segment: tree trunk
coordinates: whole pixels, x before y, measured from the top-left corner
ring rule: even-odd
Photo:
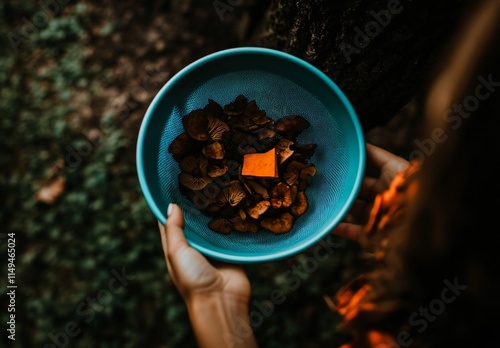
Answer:
[[[386,124],[398,111],[412,99],[423,85],[435,61],[454,31],[461,17],[465,1],[461,0],[426,1],[396,0],[376,0],[368,2],[359,0],[322,0],[300,1],[272,0],[261,24],[255,31],[249,42],[254,45],[282,50],[304,59],[326,73],[346,94],[357,111],[362,125],[365,130]]]

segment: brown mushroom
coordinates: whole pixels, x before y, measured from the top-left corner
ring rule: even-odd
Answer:
[[[246,109],[248,101],[246,97],[242,95],[238,95],[234,101],[226,105],[225,105],[223,109],[226,114],[232,116],[236,116],[240,115],[244,113]]]
[[[307,197],[304,191],[298,191],[296,197],[295,203],[291,206],[290,210],[292,214],[296,217],[298,217],[304,214],[308,209],[308,202]]]
[[[192,150],[193,146],[193,141],[191,137],[190,137],[188,133],[184,132],[177,136],[171,143],[168,148],[169,153],[173,155],[184,155],[188,153]]]
[[[191,112],[187,115],[183,117],[182,121],[184,128],[189,135],[194,139],[200,141],[206,141],[210,139],[210,136],[208,132],[208,120],[203,110],[198,109]]]
[[[253,122],[253,120],[250,116],[244,115],[242,116],[234,117],[229,120],[228,123],[229,127],[234,130],[239,130],[247,132],[252,132],[256,131],[261,127]]]
[[[292,200],[290,188],[286,183],[280,182],[275,186],[271,192],[271,206],[275,209],[286,208],[291,206]]]
[[[246,221],[247,216],[246,212],[242,209],[239,209],[238,211],[238,215],[240,219],[244,221],[245,219]]]
[[[215,203],[210,203],[212,204],[204,204],[207,206],[204,208],[201,207],[201,209],[206,215],[211,216],[218,216],[219,212],[221,211],[221,207],[219,204]],[[209,203],[208,201],[207,203]]]
[[[270,123],[271,121],[271,120],[266,114],[264,111],[259,111],[259,112],[253,115],[252,120],[255,125],[260,126],[264,126]]]
[[[218,213],[217,217],[221,218],[230,219],[234,217],[237,212],[237,208],[227,204],[223,205]],[[220,205],[220,200],[218,204]]]
[[[213,165],[208,168],[208,176],[212,177],[213,178],[219,177],[227,173],[228,169],[227,165],[222,165],[224,166],[220,167]]]
[[[268,200],[270,197],[268,191],[261,185],[255,181],[251,179],[247,179],[244,181],[244,185],[247,190],[250,194],[257,194],[261,196],[264,200]]]
[[[181,172],[178,177],[179,182],[188,189],[196,191],[204,189],[208,184],[212,182],[212,178],[205,176],[199,178],[194,176],[193,175],[186,172]]]
[[[297,185],[293,185],[291,186],[290,187],[291,196],[292,202],[292,206],[295,202],[297,197],[298,187]]]
[[[253,221],[249,219],[242,220],[239,216],[236,217],[232,219],[231,218],[231,222],[235,231],[245,233],[255,233],[258,231],[259,227],[256,221]]]
[[[205,157],[201,156],[190,156],[186,157],[180,161],[179,165],[181,170],[188,173],[192,174],[197,177],[204,176],[207,172],[208,161]]]
[[[289,212],[285,212],[277,217],[272,217],[266,218],[261,220],[260,226],[265,229],[276,234],[283,234],[291,231],[293,227],[294,221],[294,217]]]
[[[317,147],[317,144],[314,143],[310,144],[293,144],[295,145],[291,147],[295,152],[296,153],[300,154],[305,159],[310,159],[314,154]]]
[[[282,164],[295,152],[289,147],[294,144],[292,141],[283,138],[279,140],[275,148],[276,148],[276,152],[278,156],[279,160],[279,164]]]
[[[233,227],[231,221],[227,219],[226,219],[221,218],[212,220],[208,223],[208,227],[214,231],[226,235],[231,233],[233,229]]]
[[[310,127],[310,123],[304,118],[300,116],[296,115],[289,115],[291,116],[286,116],[280,119],[275,123],[274,128],[280,132],[285,133],[292,132],[295,136],[299,134],[306,129]]]
[[[315,175],[317,170],[316,171],[316,167],[312,164],[307,164],[304,168],[300,170],[300,178],[303,180],[307,180],[307,178],[308,178]]]
[[[191,190],[197,191],[205,188],[208,184],[212,182],[212,178],[207,175],[207,166],[208,162],[207,159],[202,156],[188,156],[180,161],[179,165],[182,171],[178,177],[179,182],[185,187]]]
[[[299,183],[298,185],[300,190],[305,190],[308,186],[308,178],[315,175],[316,174],[316,170],[315,166],[309,163],[304,165],[304,167],[300,170],[299,179]]]
[[[287,166],[286,170],[283,174],[283,179],[289,186],[298,184],[299,176],[299,171],[296,167],[292,166],[288,165],[290,166]]]
[[[239,146],[238,145],[237,150],[240,155],[250,154],[253,153],[257,153],[257,149],[253,146],[246,144],[247,145]]]
[[[254,205],[248,208],[247,207],[247,212],[250,217],[257,220],[262,215],[267,211],[270,206],[271,205],[269,201],[265,200],[261,201]]]
[[[252,100],[248,102],[244,111],[246,116],[253,117],[262,112],[262,111],[258,106],[255,100]]]
[[[273,130],[269,128],[264,128],[260,130],[259,130],[257,134],[258,139],[262,142],[266,143],[272,140],[276,137],[277,133]]]
[[[218,118],[214,116],[210,115],[207,116],[208,124],[208,132],[210,136],[211,139],[215,141],[219,141],[223,139],[223,133],[229,131],[229,126],[225,122]]]
[[[216,117],[225,122],[227,122],[229,116],[225,114],[221,105],[210,98],[207,105],[203,109],[207,116],[212,116]]]
[[[229,186],[222,189],[218,196],[219,201],[222,205],[227,203],[233,207],[237,206],[246,196],[246,195],[239,181],[232,181]]]
[[[225,154],[225,150],[222,144],[221,143],[216,141],[202,148],[202,153],[208,158],[219,160],[224,158]]]

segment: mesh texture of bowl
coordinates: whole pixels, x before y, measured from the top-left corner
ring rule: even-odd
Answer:
[[[356,112],[340,88],[322,72],[307,62],[287,53],[271,49],[255,47],[244,47],[223,50],[204,57],[188,65],[168,81],[158,93],[148,107],[139,132],[136,157],[138,178],[142,192],[152,212],[161,223],[165,223],[168,204],[172,202],[178,204],[184,212],[186,237],[191,246],[213,259],[234,263],[266,262],[285,258],[300,253],[321,240],[342,220],[354,201],[359,189],[364,171],[365,159],[365,146],[363,134]],[[317,174],[311,178],[306,192],[309,202],[309,210],[297,219],[291,232],[281,235],[265,231],[250,234],[236,233],[221,235],[209,229],[207,225],[210,219],[199,211],[180,191],[178,184],[179,165],[168,151],[168,147],[174,138],[183,132],[182,117],[195,109],[204,107],[210,98],[223,106],[241,94],[252,100],[272,118],[276,119],[290,114],[301,115],[312,125],[300,135],[298,140],[301,144],[316,143],[318,148],[310,161],[317,167]]]

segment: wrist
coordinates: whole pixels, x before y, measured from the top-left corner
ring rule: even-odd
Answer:
[[[248,316],[248,300],[231,294],[197,294],[190,297],[186,302],[191,323],[200,347],[256,347],[255,340]]]

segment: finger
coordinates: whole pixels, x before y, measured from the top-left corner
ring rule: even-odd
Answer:
[[[396,158],[397,156],[386,150],[372,144],[366,143],[366,150],[367,159],[375,166],[380,169],[388,163]]]
[[[359,198],[369,201],[372,201],[378,192],[376,191],[377,185],[377,179],[369,177],[364,177],[362,181],[360,189],[358,195]]]
[[[358,242],[364,228],[360,225],[348,223],[340,223],[337,227],[332,230],[332,234]]]
[[[386,170],[391,172],[391,174],[395,174],[405,169],[409,166],[409,162],[403,158],[377,146],[368,143],[366,144],[367,154],[367,158],[369,162],[373,164],[377,168]]]
[[[368,210],[369,204],[363,200],[357,199],[353,202],[351,209],[350,207],[349,213],[353,218],[357,219],[361,219],[365,218]]]
[[[162,245],[162,247],[167,268],[168,272],[173,279],[174,276],[173,271],[168,258],[167,243],[166,233],[164,225],[162,225],[158,220],[158,225],[160,233]]]
[[[167,250],[167,254],[169,258],[177,252],[189,246],[184,234],[184,220],[182,212],[180,208],[175,204],[170,204],[169,208],[170,212],[167,219],[165,226],[166,244]]]

